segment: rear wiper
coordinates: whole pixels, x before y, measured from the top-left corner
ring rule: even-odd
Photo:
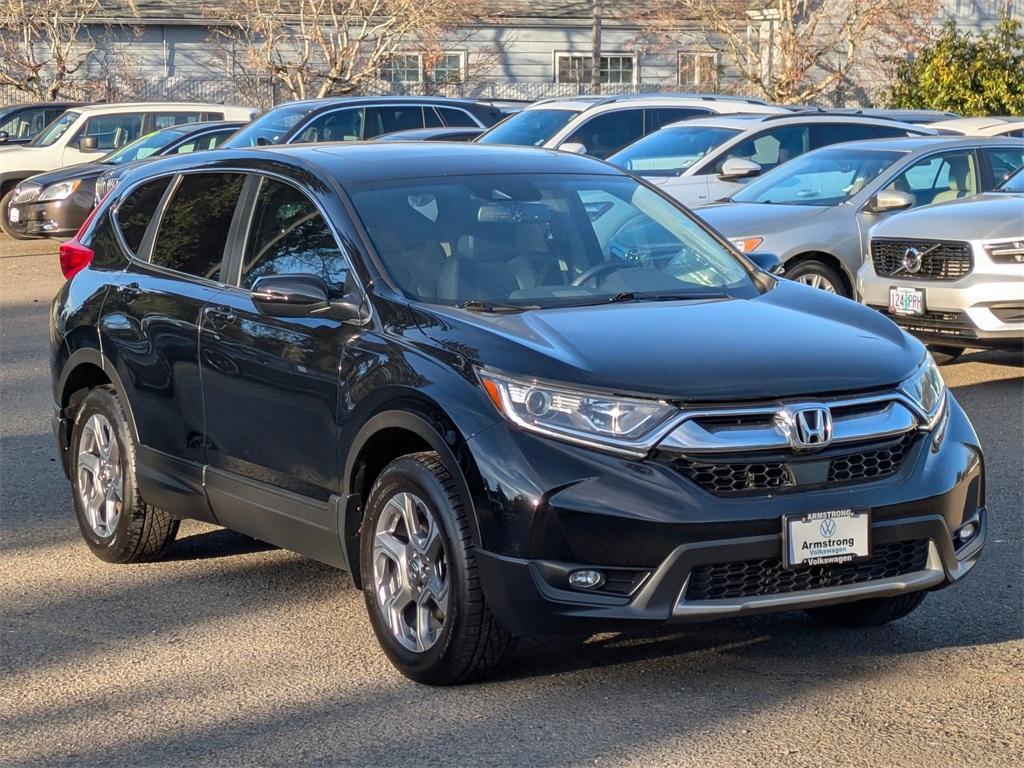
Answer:
[[[500,313],[505,312],[520,312],[531,309],[538,309],[539,307],[535,305],[508,305],[472,299],[464,302],[459,306],[467,311]]]
[[[605,301],[609,303],[622,303],[638,301],[675,301],[725,299],[730,298],[728,294],[717,292],[691,293],[665,293],[627,292],[618,293]]]

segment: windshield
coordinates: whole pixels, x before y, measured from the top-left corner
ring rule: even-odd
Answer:
[[[29,146],[38,147],[49,146],[56,142],[80,116],[79,112],[67,111],[60,116],[32,141]]]
[[[740,133],[737,129],[696,126],[666,128],[640,139],[609,158],[609,162],[644,176],[666,176],[680,174],[714,149]]]
[[[409,297],[429,303],[452,304],[474,309],[542,308],[622,301],[634,301],[756,295],[757,290],[745,266],[698,223],[654,191],[623,175],[542,175],[455,176],[442,179],[375,182],[349,187],[352,202],[388,272]]]
[[[994,190],[997,192],[1024,193],[1024,168],[1019,169]]]
[[[530,146],[542,146],[574,117],[579,113],[573,110],[557,109],[527,109],[510,116],[476,139],[478,143]]]
[[[101,158],[99,162],[112,165],[119,165],[147,158],[162,149],[185,133],[179,129],[172,128],[153,132],[145,135],[133,142]]]
[[[897,151],[859,150],[836,148],[813,151],[784,164],[749,184],[730,198],[735,202],[819,206],[833,206],[844,202],[857,193],[900,158],[903,153]]]
[[[280,143],[292,128],[315,108],[316,104],[302,104],[302,105],[274,108],[239,130],[220,146],[220,148],[240,148]]]

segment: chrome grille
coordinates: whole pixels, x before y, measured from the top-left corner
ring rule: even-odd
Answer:
[[[781,560],[777,558],[731,562],[697,566],[690,573],[684,597],[686,601],[739,599],[765,595],[774,595],[855,584],[904,575],[925,569],[928,555],[928,541],[923,539],[877,545],[870,560],[834,565],[813,566],[792,570],[784,568]]]
[[[957,280],[969,274],[973,267],[973,257],[970,244],[965,242],[948,242],[932,240],[893,240],[876,238],[871,240],[870,249],[875,271],[880,276],[891,276],[913,280],[917,279],[930,280]],[[909,272],[904,266],[904,257],[908,249],[916,249],[923,254],[919,271]]]

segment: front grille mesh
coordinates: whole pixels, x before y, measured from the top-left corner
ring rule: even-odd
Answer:
[[[870,450],[838,456],[830,461],[828,482],[847,482],[877,478],[891,474],[898,470],[913,439],[911,436],[906,436],[898,442]]]
[[[944,280],[948,281],[957,280],[969,274],[973,267],[973,257],[970,244],[965,242],[946,242],[931,240],[898,240],[872,239],[870,247],[875,271],[879,276],[895,276],[908,279]],[[909,248],[915,248],[922,253],[927,252],[922,258],[920,270],[915,273],[909,273],[903,269],[904,255]]]
[[[781,462],[759,463],[708,463],[680,457],[674,463],[677,469],[694,482],[712,493],[721,494],[749,491],[777,489],[795,485],[794,479],[787,465]]]
[[[927,565],[928,540],[915,540],[877,545],[870,560],[834,565],[812,566],[795,570],[784,569],[781,559],[773,558],[697,566],[691,571],[684,599],[693,601],[734,599],[799,592],[829,587],[845,586],[898,576],[922,570]]]

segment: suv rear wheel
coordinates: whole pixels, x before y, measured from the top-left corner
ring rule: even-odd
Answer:
[[[360,537],[360,565],[365,601],[376,636],[389,660],[402,674],[418,682],[437,685],[456,684],[484,678],[500,665],[514,644],[514,636],[501,629],[489,611],[481,589],[467,517],[451,475],[434,451],[402,456],[383,469],[370,492]]]
[[[124,411],[112,387],[104,386],[92,390],[84,399],[76,417],[71,439],[71,476],[76,516],[84,538],[95,555],[108,562],[127,563],[159,559],[173,541],[180,523],[166,512],[144,503],[139,495],[136,480],[136,454],[134,440]]]
[[[808,259],[791,266],[787,265],[784,277],[809,286],[845,297],[850,297],[840,274],[832,267],[820,261],[813,259]]]
[[[922,603],[927,593],[922,591],[885,598],[877,598],[813,609],[807,611],[814,619],[829,625],[852,628],[880,626],[907,616]]]

